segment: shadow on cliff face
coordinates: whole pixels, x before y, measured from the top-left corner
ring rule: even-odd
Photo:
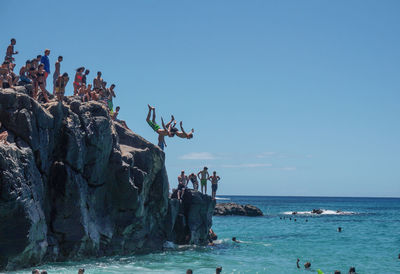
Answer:
[[[177,199],[168,199],[169,189],[168,178],[164,163],[165,155],[160,149],[118,123],[112,121],[106,108],[98,102],[83,103],[72,97],[66,98],[64,103],[52,102],[41,105],[27,95],[28,91],[23,87],[17,87],[17,91],[0,88],[0,120],[9,134],[9,145],[0,145],[0,269],[10,269],[27,267],[49,261],[60,261],[95,256],[132,254],[160,250],[166,240],[182,243],[206,244],[215,202],[208,196],[189,191],[181,204]]]

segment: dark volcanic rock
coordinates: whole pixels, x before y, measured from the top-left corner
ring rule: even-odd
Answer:
[[[258,208],[252,205],[242,205],[234,203],[220,203],[215,205],[214,214],[215,215],[219,216],[230,215],[253,216],[263,216],[263,215],[262,211]]]
[[[168,198],[169,188],[167,173],[164,165],[165,155],[160,149],[118,123],[111,121],[107,109],[98,102],[83,103],[72,97],[66,98],[64,103],[53,102],[41,105],[28,96],[29,92],[23,87],[17,87],[17,92],[10,89],[0,89],[0,120],[9,134],[8,145],[0,144],[0,270],[27,267],[49,261],[60,261],[87,257],[145,252],[161,249],[166,239],[178,242],[205,244],[215,203],[207,196],[189,192],[191,198],[185,198],[182,204],[176,200]]]

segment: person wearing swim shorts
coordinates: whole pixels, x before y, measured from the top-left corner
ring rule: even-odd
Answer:
[[[12,57],[14,56],[12,55],[18,54],[18,51],[15,51],[14,53],[14,46],[16,43],[16,39],[12,38],[10,42],[10,44],[7,48],[6,52],[5,61],[13,62],[16,59]]]
[[[53,95],[55,95],[56,86],[56,82],[58,78],[60,75],[60,64],[63,60],[63,57],[61,56],[59,56],[55,64],[55,70],[53,74]]]
[[[172,137],[174,137],[174,133],[170,131],[171,127],[171,123],[174,121],[173,115],[171,121],[166,125],[167,129],[163,129],[157,124],[155,120],[156,118],[155,112],[155,108],[149,105],[148,106],[149,109],[148,114],[146,120],[149,125],[158,135],[158,145],[161,150],[165,150],[163,148],[167,146],[165,142],[165,136]],[[152,120],[150,120],[151,114],[153,111]],[[162,123],[164,123],[162,118],[161,117]]]
[[[196,174],[192,173],[188,176],[188,179],[192,182],[193,188],[194,190],[198,191],[199,184],[197,178]]]
[[[188,182],[188,177],[186,176],[184,171],[181,171],[180,177],[179,175],[178,178],[178,194],[177,192],[178,199],[179,201],[183,197],[185,189],[186,189]]]
[[[202,193],[207,194],[207,181],[209,178],[210,177],[208,172],[208,168],[206,167],[204,167],[202,171],[200,171],[197,175],[200,180],[201,186],[201,191]],[[204,192],[203,193],[203,188],[204,188]]]
[[[216,196],[216,192],[218,188],[218,182],[220,181],[220,177],[218,175],[217,177],[216,171],[214,171],[212,176],[209,177],[210,182],[211,180],[212,192],[212,197],[214,200]]]

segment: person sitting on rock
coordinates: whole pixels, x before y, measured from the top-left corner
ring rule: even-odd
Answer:
[[[207,194],[207,182],[210,176],[209,177],[208,168],[206,167],[204,167],[202,171],[198,172],[198,174],[197,175],[200,180],[201,186],[201,193],[203,193]],[[204,193],[203,190],[203,186],[204,188]]]
[[[10,42],[10,44],[7,48],[6,52],[5,61],[12,62],[16,59],[12,57],[14,56],[13,55],[19,54],[18,53],[18,51],[15,51],[14,53],[14,46],[16,43],[16,39],[14,38],[12,38]]]
[[[119,115],[120,106],[117,106],[115,112],[113,113],[111,117],[113,121],[119,122],[121,124],[127,129],[129,129],[125,121],[117,119],[118,113]]]
[[[10,75],[10,62],[6,61],[5,60],[2,64],[2,65],[0,68],[0,80],[1,88],[10,88],[14,89],[11,73]]]
[[[42,95],[47,103],[49,102],[48,96],[48,92],[45,87],[46,77],[45,79],[46,72],[44,69],[44,64],[40,64],[38,68],[36,82],[35,80],[34,91],[34,99],[37,100],[38,92],[38,88],[40,87]]]
[[[31,61],[29,60],[27,60],[24,66],[21,67],[19,72],[20,80],[26,84],[30,84],[32,81],[29,77],[29,72],[31,65]]]
[[[159,125],[155,122],[156,117],[155,112],[155,108],[149,105],[148,106],[149,109],[148,114],[146,120],[149,125],[158,135],[158,145],[161,150],[165,150],[163,148],[167,146],[165,142],[165,136],[173,137],[174,135],[175,134],[170,131],[171,129],[171,124],[174,120],[173,115],[171,121],[165,125],[167,129],[161,129]],[[153,111],[152,120],[150,120],[151,114]],[[164,123],[162,118],[161,117],[162,123]]]
[[[188,178],[185,174],[185,171],[181,171],[180,177],[179,175],[178,178],[178,191],[177,196],[178,194],[178,201],[179,199],[180,201],[183,196],[188,183]]]
[[[211,181],[212,193],[212,197],[214,200],[216,196],[216,192],[218,188],[218,183],[220,179],[220,178],[221,177],[217,176],[216,171],[214,171],[212,176],[209,177],[210,182]]]
[[[56,87],[55,88],[55,94],[57,98],[57,100],[61,102],[63,100],[65,92],[65,88],[69,80],[68,73],[64,73],[62,76],[58,76],[58,77],[55,83]]]
[[[2,132],[0,134],[0,142],[2,142],[7,145],[8,145],[7,139],[8,137],[8,132],[6,131]],[[2,126],[1,122],[0,121],[0,131]]]
[[[19,80],[19,75],[17,75],[14,73],[14,69],[16,65],[17,64],[11,63],[9,65],[9,73],[11,77],[12,83],[13,86],[17,85],[17,84]]]
[[[198,191],[199,184],[197,178],[196,174],[192,173],[188,176],[188,177],[191,182],[192,182],[193,188],[196,191]]]
[[[84,94],[82,100],[84,102],[89,102],[91,100],[91,96],[92,86],[91,84],[88,84],[84,91]],[[84,83],[83,85],[85,85]]]
[[[86,93],[86,84],[81,83],[83,84],[78,88],[77,93],[77,94],[83,102],[83,99]]]
[[[177,131],[176,134],[178,137],[186,139],[190,139],[193,138],[194,129],[193,129],[188,133],[187,134],[183,128],[182,123],[182,122],[181,120],[180,125],[181,131]]]
[[[83,71],[86,69],[83,67],[79,67],[76,71],[75,78],[73,83],[74,91],[74,96],[78,95],[78,91],[82,85]]]

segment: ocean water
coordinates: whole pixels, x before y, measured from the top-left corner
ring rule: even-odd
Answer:
[[[260,197],[238,196],[221,196],[219,202],[231,201],[244,204],[248,203],[259,207],[264,213],[265,217],[251,217],[225,216],[213,218],[213,228],[218,236],[217,245],[210,247],[176,246],[166,243],[166,251],[146,255],[102,258],[77,262],[70,262],[42,265],[38,269],[45,269],[50,273],[77,273],[78,268],[85,268],[85,273],[184,273],[189,267],[196,273],[214,273],[217,266],[223,266],[223,273],[316,273],[319,268],[325,273],[333,273],[336,269],[348,274],[349,267],[354,266],[358,273],[400,273],[400,260],[398,256],[400,252],[400,199],[358,198],[296,197]],[[316,215],[308,213],[315,208],[324,209],[324,214]],[[306,261],[311,262],[311,270],[304,270],[303,266]],[[299,258],[302,269],[296,269],[296,258]],[[17,271],[12,273],[30,273],[31,269]],[[230,240],[234,236],[243,243],[235,243]],[[298,212],[297,216],[289,215],[293,210]],[[337,230],[338,226],[343,228],[341,234]]]

